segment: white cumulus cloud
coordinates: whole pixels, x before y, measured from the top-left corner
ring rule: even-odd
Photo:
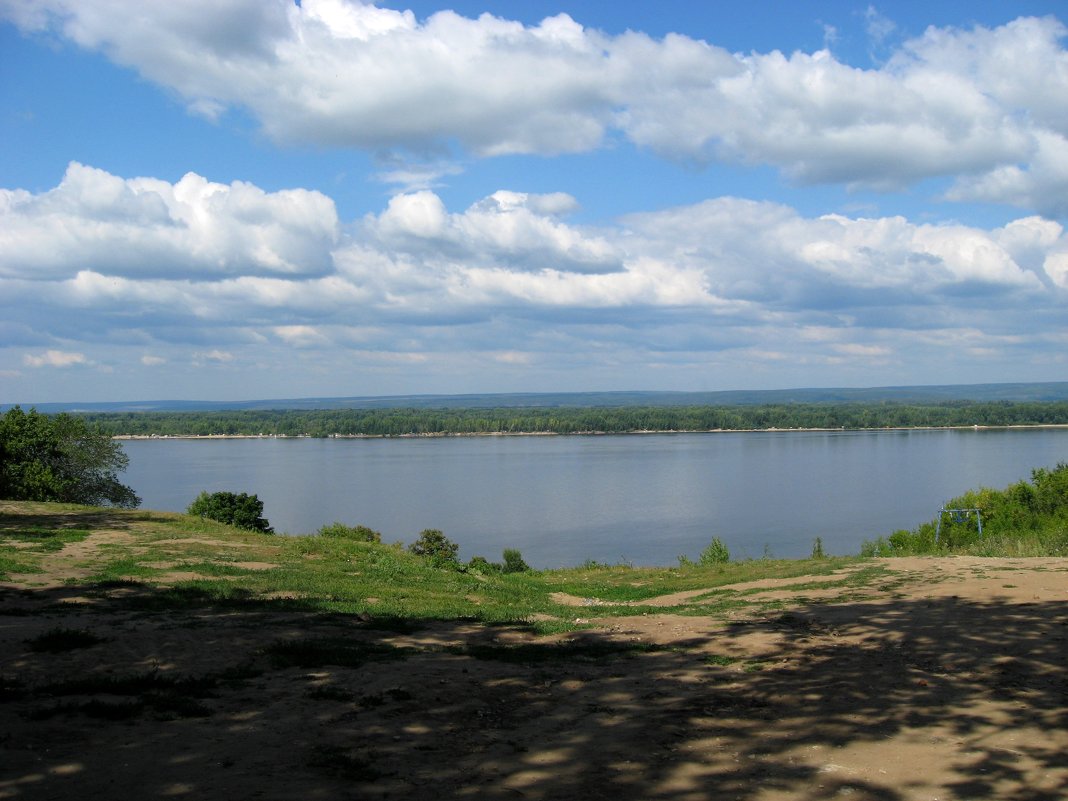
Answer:
[[[449,213],[440,198],[428,189],[417,192],[394,196],[383,213],[366,219],[365,229],[386,249],[403,252],[432,261],[444,259],[468,264],[489,265],[504,264],[523,269],[553,269],[578,272],[603,272],[619,270],[619,251],[601,235],[584,232],[558,219],[577,208],[577,200],[565,193],[533,194],[501,190],[477,202],[460,214]]]
[[[419,21],[411,11],[396,11],[353,0],[189,0],[179,3],[145,3],[134,0],[7,0],[0,11],[26,32],[49,31],[96,51],[183,96],[196,112],[214,116],[233,106],[251,111],[269,135],[284,142],[432,154],[457,146],[477,156],[582,152],[599,147],[615,134],[672,158],[770,164],[798,180],[897,188],[935,175],[959,179],[948,197],[1011,203],[1054,216],[1065,214],[1068,65],[1064,25],[1054,18],[1021,18],[996,28],[930,28],[920,37],[902,43],[879,68],[857,68],[838,59],[831,51],[735,54],[713,44],[674,33],[659,39],[637,32],[612,35],[587,28],[563,13],[531,26],[485,13],[474,20],[446,10]],[[428,188],[428,179],[397,175],[412,188]],[[878,18],[883,36],[891,21]]]
[[[1032,214],[998,227],[920,223],[902,217],[806,216],[788,205],[727,197],[628,217],[597,227],[572,224],[566,217],[578,206],[574,196],[500,190],[458,211],[430,190],[395,195],[382,210],[331,236],[322,273],[264,273],[257,261],[235,259],[227,271],[209,271],[196,248],[174,252],[168,272],[138,271],[94,257],[92,269],[77,249],[58,247],[45,270],[38,262],[0,250],[0,317],[9,336],[0,358],[12,352],[25,368],[93,365],[83,353],[122,344],[128,356],[97,360],[121,370],[134,363],[184,365],[245,369],[251,363],[278,364],[280,358],[347,365],[349,357],[379,364],[443,364],[441,354],[482,353],[484,364],[530,366],[571,359],[634,358],[677,365],[729,352],[738,364],[747,360],[837,364],[877,360],[902,364],[918,352],[935,363],[964,348],[976,359],[1011,361],[1014,349],[1054,354],[1063,343],[1063,308],[1068,296],[1068,235],[1060,223]],[[99,220],[104,234],[118,217],[131,244],[154,240],[162,220],[175,220],[162,192],[141,197],[131,186],[157,185],[156,179],[124,179],[84,167],[79,177],[101,187],[99,196],[84,198],[66,185],[38,194],[9,189],[4,196],[37,209],[33,215],[6,210],[7,219],[69,228],[84,240],[85,219]],[[248,238],[248,219],[220,213],[209,226],[216,241],[238,243]],[[276,196],[249,185],[240,190],[255,199]],[[194,197],[208,184],[194,180]]]
[[[319,192],[293,189],[270,193],[240,180],[228,185],[211,182],[191,172],[174,184],[154,178],[120,178],[99,169],[72,162],[57,188],[38,194],[0,188],[0,275],[18,275],[31,279],[69,276],[83,270],[133,277],[200,274],[219,276],[230,274],[316,274],[330,270],[330,254],[339,234],[334,202]]]

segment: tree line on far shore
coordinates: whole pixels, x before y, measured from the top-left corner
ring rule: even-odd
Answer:
[[[1045,425],[1068,424],[1068,402],[985,402],[955,401],[929,404],[881,402],[865,403],[776,404],[749,406],[540,407],[518,408],[402,408],[302,410],[232,410],[224,411],[88,413],[80,416],[96,428],[113,436],[302,436],[322,438],[336,436],[397,436],[536,433],[560,434],[735,430],[818,429],[868,430],[886,428]]]

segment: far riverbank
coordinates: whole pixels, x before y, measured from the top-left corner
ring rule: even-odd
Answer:
[[[682,429],[619,431],[580,431],[566,432],[544,431],[445,432],[429,432],[390,434],[343,434],[339,433],[323,435],[299,434],[116,434],[111,437],[115,440],[172,440],[343,439],[422,439],[478,437],[522,437],[664,435],[688,434],[841,432],[851,431],[856,432],[966,430],[984,431],[1040,429],[1068,429],[1068,423],[1050,424],[974,425],[940,426],[895,426],[864,428],[826,427],[787,428],[699,429],[688,430]]]

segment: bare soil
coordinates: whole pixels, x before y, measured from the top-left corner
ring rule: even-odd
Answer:
[[[782,610],[754,618],[659,614],[590,620],[596,628],[546,639],[519,628],[438,621],[409,631],[394,621],[332,617],[270,606],[176,608],[166,589],[123,585],[103,594],[88,594],[64,581],[79,578],[93,550],[124,534],[119,530],[95,534],[48,559],[47,573],[0,585],[0,799],[573,799],[774,800],[783,799],[1059,799],[1068,797],[1068,559],[887,559],[892,579],[831,601],[796,578],[735,586],[781,600]],[[67,650],[40,650],[40,635],[58,629],[88,631],[100,641]],[[278,661],[279,643],[333,644],[333,656]],[[576,619],[592,612],[597,599],[573,599]],[[700,592],[660,600],[679,605]],[[573,642],[563,659],[557,640]]]

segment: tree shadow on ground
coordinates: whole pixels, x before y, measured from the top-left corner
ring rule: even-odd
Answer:
[[[59,530],[66,529],[128,529],[132,523],[153,518],[135,512],[85,507],[68,512],[60,511],[43,511],[36,513],[25,513],[21,510],[17,513],[13,514],[0,511],[0,532],[33,529]]]
[[[130,586],[123,594],[104,587],[92,604],[70,604],[74,590],[24,591],[0,599],[0,798],[92,798],[327,798],[740,799],[843,797],[895,801],[924,796],[1051,801],[1068,793],[1065,662],[1066,608],[1058,603],[965,602],[952,598],[802,607],[767,620],[727,627],[710,620],[705,633],[659,646],[626,631],[587,630],[550,644],[522,630],[463,621],[426,621],[416,630],[384,621],[316,614],[291,601],[284,606],[237,598],[220,607],[191,592],[178,604],[172,591]],[[99,643],[57,652],[35,651],[33,638],[60,627],[93,631]],[[885,775],[861,761],[887,747],[898,756]]]

